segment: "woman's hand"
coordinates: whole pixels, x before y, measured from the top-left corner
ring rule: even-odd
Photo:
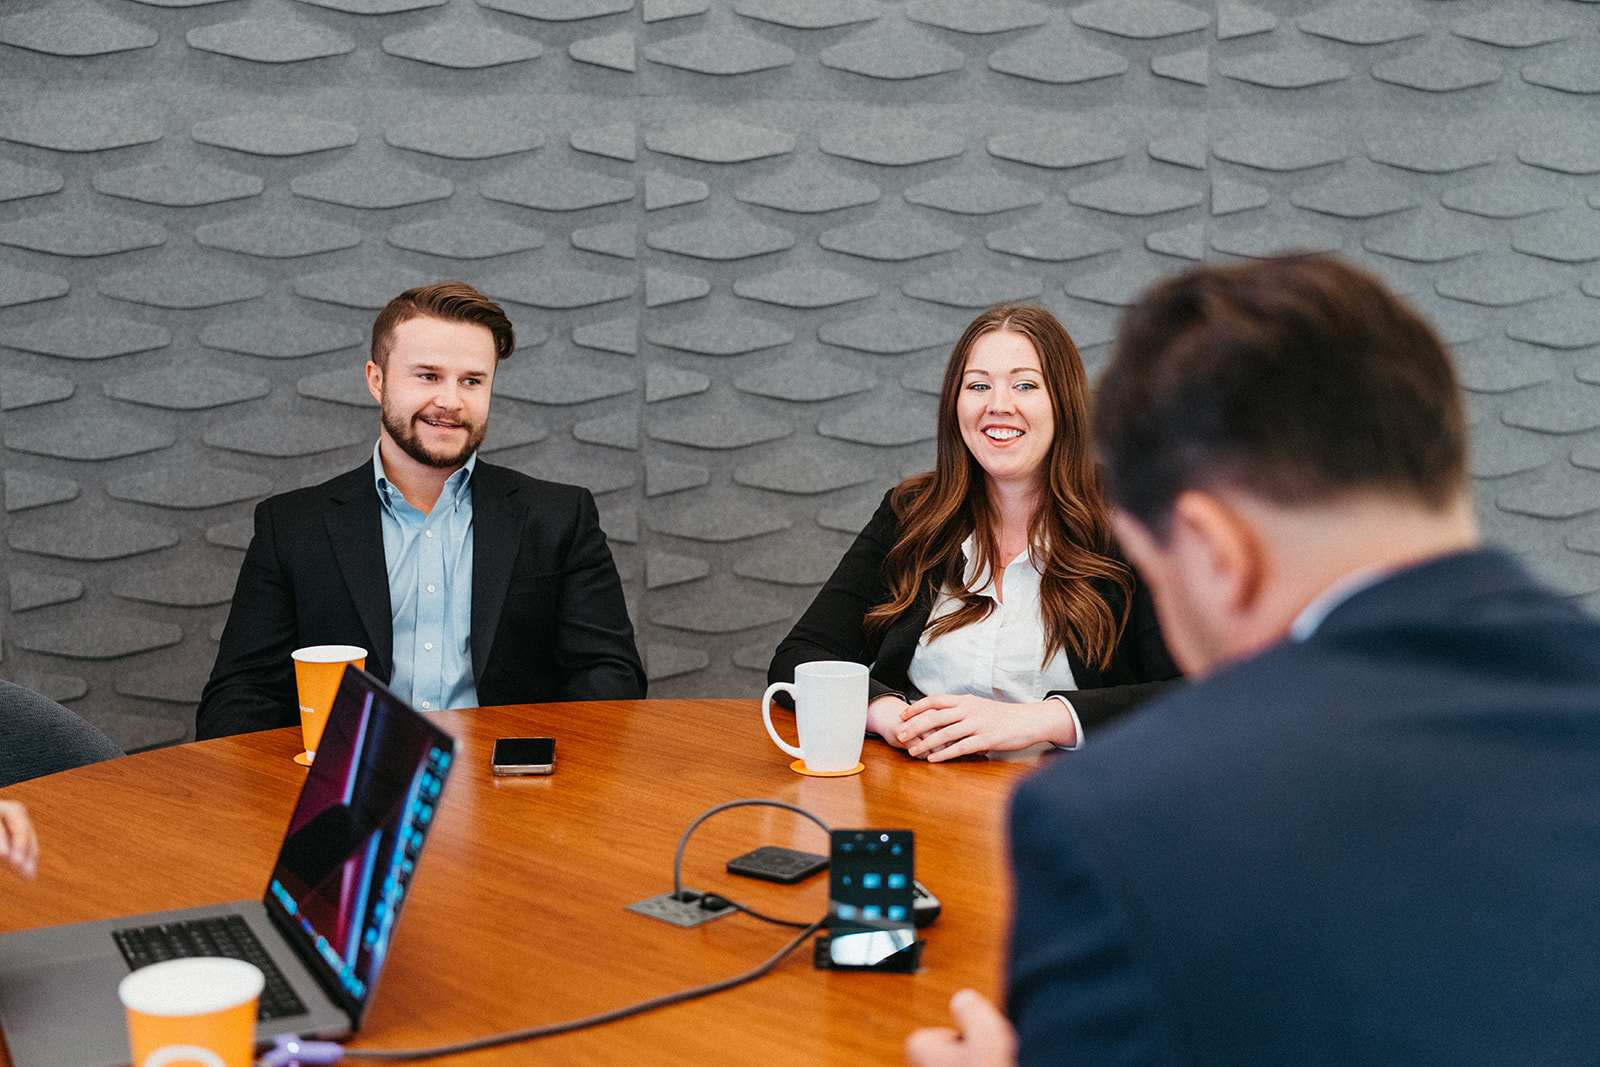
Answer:
[[[1008,703],[969,695],[934,694],[904,708],[896,737],[885,734],[886,739],[907,749],[908,754],[935,762],[992,750],[1006,751],[1020,749],[1044,741],[1070,747],[1078,740],[1071,712],[1063,702],[1053,699],[1027,704]]]
[[[902,727],[902,714],[909,706],[903,698],[892,694],[886,694],[869,701],[866,727],[868,731],[878,734],[887,742],[896,747],[904,748],[905,744],[900,738]]]

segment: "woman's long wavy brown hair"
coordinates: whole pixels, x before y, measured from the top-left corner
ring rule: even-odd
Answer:
[[[1090,447],[1088,383],[1081,359],[1067,331],[1048,310],[1029,305],[1001,305],[985,311],[968,326],[949,357],[940,393],[936,469],[901,481],[890,497],[899,522],[898,541],[885,557],[884,576],[892,599],[868,612],[867,631],[880,634],[891,622],[914,607],[927,579],[962,602],[961,607],[936,621],[929,632],[936,637],[985,618],[994,604],[966,584],[960,546],[969,534],[975,535],[975,574],[981,578],[993,570],[998,552],[985,473],[962,439],[956,411],[967,360],[978,339],[993,332],[1014,332],[1026,338],[1037,352],[1055,423],[1038,505],[1029,523],[1029,543],[1041,576],[1041,612],[1045,635],[1045,661],[1064,649],[1104,670],[1125,627],[1132,599],[1132,572],[1112,555],[1109,515],[1102,498]],[[1107,580],[1122,592],[1115,607],[1096,587],[1096,580]]]

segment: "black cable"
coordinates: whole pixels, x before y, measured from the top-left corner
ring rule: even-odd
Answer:
[[[700,899],[704,900],[711,899],[722,901],[725,905],[766,923],[793,928],[800,928],[809,924],[803,922],[783,919],[766,915],[737,901],[732,900],[719,894],[707,893]]]
[[[388,1050],[345,1049],[344,1057],[392,1060],[410,1060],[446,1056],[570,1032],[615,1021],[732,988],[760,977],[772,970],[827,921],[822,919],[809,924],[772,956],[753,969],[736,976],[577,1019],[534,1027],[451,1044],[418,1049]]]
[[[831,833],[831,828],[816,815],[798,806],[781,801],[766,799],[740,799],[719,804],[702,813],[686,829],[681,837],[676,850],[673,875],[674,883],[673,897],[681,900],[682,882],[681,877],[682,861],[688,840],[696,828],[710,817],[723,811],[742,806],[766,806],[779,808],[799,814],[811,820],[826,833]],[[740,908],[758,918],[766,918],[746,909]],[[798,925],[790,922],[785,925]]]
[[[805,924],[768,916],[718,894],[705,894],[721,900],[728,906],[762,921],[796,928],[800,931],[776,953],[751,970],[736,976],[565,1022],[548,1024],[430,1048],[390,1050],[345,1049],[344,1057],[391,1060],[410,1060],[446,1056],[566,1033],[616,1021],[649,1011],[713,994],[759,978],[770,971],[827,922],[825,918]],[[771,806],[791,811],[810,819],[827,833],[832,831],[816,814],[786,802],[764,799],[741,799],[717,805],[701,814],[686,828],[678,844],[674,861],[674,899],[682,899],[681,868],[687,843],[694,830],[708,818],[722,811],[741,806]]]

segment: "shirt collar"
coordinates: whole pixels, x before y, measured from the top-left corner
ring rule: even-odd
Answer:
[[[453,473],[446,482],[441,494],[441,499],[449,499],[454,504],[459,504],[468,491],[472,474],[475,468],[478,453],[474,452],[459,470]],[[373,467],[375,484],[380,500],[386,503],[390,501],[389,490],[392,484],[387,479],[381,456],[381,437],[373,449]]]
[[[961,546],[964,562],[963,581],[975,594],[993,597],[994,575],[989,573],[982,588],[973,588],[972,583],[979,577],[976,561],[976,536],[974,532],[966,537]],[[1032,556],[1025,552],[1021,558],[1027,559],[1032,567]],[[1005,571],[1012,561],[1007,561],[999,567],[1001,571]]]
[[[1393,573],[1393,568],[1377,567],[1367,567],[1351,571],[1335,581],[1315,597],[1299,614],[1290,626],[1289,635],[1293,641],[1302,642],[1311,637],[1330,614],[1350,598],[1381,581]]]
[[[962,543],[960,550],[963,557],[963,582],[969,589],[977,576],[976,571],[975,548],[975,534],[969,534]]]

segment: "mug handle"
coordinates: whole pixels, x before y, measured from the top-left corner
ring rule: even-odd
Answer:
[[[776,731],[771,719],[771,700],[775,693],[786,690],[792,697],[795,696],[793,683],[777,682],[768,687],[762,699],[763,717],[767,732],[778,747],[785,752],[799,759],[804,759],[804,753],[798,748],[790,745],[783,740]]]

